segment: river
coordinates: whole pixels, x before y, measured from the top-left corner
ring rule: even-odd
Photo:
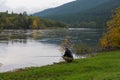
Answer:
[[[48,30],[5,30],[0,33],[0,64],[1,62],[0,72],[4,72],[9,71],[20,68],[31,67],[43,66],[44,65],[53,64],[53,62],[58,62],[62,60],[61,56],[62,56],[60,49],[60,47],[61,41],[62,43],[67,35],[71,41],[78,44],[81,43],[85,43],[92,46],[97,45],[98,41],[99,43],[99,38],[100,38],[104,30],[100,29],[81,28],[68,28],[70,29],[66,29],[54,30],[56,29]]]

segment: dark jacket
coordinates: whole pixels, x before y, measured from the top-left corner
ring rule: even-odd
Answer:
[[[74,58],[73,57],[73,56],[70,50],[68,50],[70,49],[66,50],[63,56],[64,57]]]

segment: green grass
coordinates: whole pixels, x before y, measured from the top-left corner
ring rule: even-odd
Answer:
[[[71,63],[66,63],[51,65],[46,66],[42,67],[38,67],[28,68],[24,70],[19,70],[15,72],[12,72],[0,73],[0,80],[120,80],[120,51],[112,51],[110,52],[105,52],[98,54],[93,57],[89,57],[85,59],[78,59],[74,61]]]

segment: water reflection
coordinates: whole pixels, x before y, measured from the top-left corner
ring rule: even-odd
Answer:
[[[14,44],[10,43],[6,46],[6,44],[3,48],[5,49],[2,50],[1,48],[0,51],[1,51],[0,56],[0,63],[4,64],[2,65],[4,66],[0,67],[0,71],[2,72],[3,71],[11,70],[17,68],[32,66],[39,66],[43,65],[52,64],[53,62],[57,62],[62,58],[60,57],[39,57],[42,56],[61,56],[61,54],[59,50],[59,46],[48,44],[39,43],[34,41],[28,41],[27,44],[15,43]]]
[[[71,28],[68,30],[65,29],[61,30],[25,30],[27,31],[21,30],[6,30],[0,33],[0,63],[4,64],[0,67],[0,72],[5,71],[11,70],[16,68],[20,68],[34,66],[40,66],[44,65],[51,64],[54,62],[59,62],[61,58],[62,57],[38,57],[41,56],[61,56],[60,48],[59,46],[64,39],[65,39],[66,35],[68,36],[71,41],[78,44],[79,43],[86,43],[90,45],[96,45],[98,42],[100,37],[101,37],[103,31],[105,31],[101,29],[78,28],[80,29],[75,28]]]
[[[58,45],[65,39],[66,35],[67,35],[72,42],[77,43],[77,44],[83,42],[81,43],[86,43],[90,45],[96,45],[97,42],[98,44],[99,39],[101,36],[104,30],[100,29],[96,29],[82,28],[71,28],[68,30],[65,29],[61,30],[25,30],[27,31],[21,30],[8,30],[1,32],[0,37],[0,43],[4,43],[8,44],[8,42],[15,43],[13,42],[25,43],[23,44],[27,43],[27,40],[35,40],[39,42],[50,43],[54,44],[58,44]]]

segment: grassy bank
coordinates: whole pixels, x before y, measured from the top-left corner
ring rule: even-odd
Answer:
[[[28,68],[24,70],[19,70],[15,72],[0,73],[0,80],[120,80],[120,51],[113,51],[111,52],[104,52],[93,57],[91,57],[84,59],[80,59],[73,61],[75,62],[69,63],[65,63],[52,65],[41,67],[32,68]]]

